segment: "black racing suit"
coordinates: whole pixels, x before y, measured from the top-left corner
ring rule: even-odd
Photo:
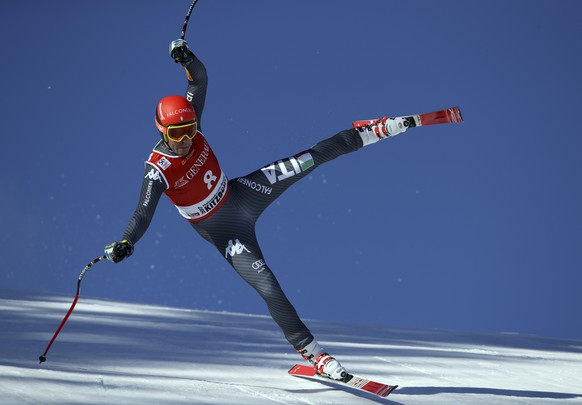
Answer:
[[[209,216],[199,221],[190,221],[192,226],[205,239],[215,246],[244,280],[252,286],[264,299],[273,318],[282,330],[286,338],[296,350],[302,349],[313,340],[313,336],[300,318],[282,290],[275,276],[265,261],[256,237],[255,228],[256,221],[264,210],[289,187],[320,165],[348,152],[356,151],[364,145],[356,129],[348,129],[320,142],[309,149],[296,155],[274,162],[243,177],[235,178],[228,181],[229,190],[222,205]],[[151,181],[161,169],[146,165],[139,203],[123,235],[123,239],[137,243],[149,226],[160,197],[170,186],[162,181]],[[188,81],[186,96],[193,106],[200,124],[205,101],[207,82],[206,68],[198,59],[194,58],[193,62],[186,66]],[[162,140],[154,149],[170,157],[173,153]]]

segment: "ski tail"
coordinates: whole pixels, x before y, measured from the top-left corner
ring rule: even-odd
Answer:
[[[395,385],[390,385],[370,380],[365,378],[350,374],[343,380],[334,380],[320,375],[316,373],[315,369],[311,366],[297,364],[291,368],[288,373],[295,376],[317,379],[321,378],[321,379],[350,387],[358,390],[362,390],[382,397],[386,397],[399,386]]]

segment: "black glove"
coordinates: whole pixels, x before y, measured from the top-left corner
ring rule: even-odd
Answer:
[[[169,49],[170,56],[173,58],[176,63],[180,63],[182,66],[186,66],[194,60],[194,55],[189,49],[188,44],[184,39],[179,39],[171,42]]]
[[[134,249],[133,245],[129,240],[123,240],[119,242],[115,242],[110,244],[105,247],[105,254],[108,260],[113,261],[111,262],[117,263],[121,261],[125,258],[131,256]]]

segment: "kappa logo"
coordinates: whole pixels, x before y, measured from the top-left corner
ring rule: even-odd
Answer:
[[[153,168],[145,175],[144,179],[145,178],[148,178],[153,181],[160,180],[158,181],[162,182],[161,175],[160,177],[160,172]]]
[[[226,248],[225,254],[225,258],[228,258],[229,254],[232,258],[233,257],[238,254],[242,254],[245,250],[247,253],[251,253],[246,247],[245,245],[241,243],[238,239],[235,239],[234,244],[232,240],[229,240],[228,245]]]

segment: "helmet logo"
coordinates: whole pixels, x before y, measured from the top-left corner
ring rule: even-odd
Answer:
[[[183,113],[192,113],[194,112],[192,108],[181,108],[173,111],[168,112],[167,115],[170,116],[171,116]]]
[[[180,122],[184,122],[185,119],[183,114],[192,113],[195,111],[191,108],[180,108],[172,111],[168,111],[166,114],[168,120],[172,117],[174,117],[179,118]]]

